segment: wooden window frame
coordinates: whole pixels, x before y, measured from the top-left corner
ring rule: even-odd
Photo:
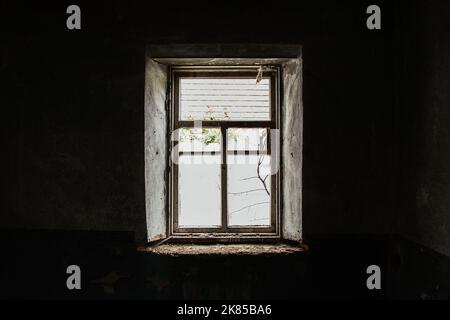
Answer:
[[[201,122],[203,128],[213,127],[220,128],[222,137],[221,141],[222,149],[220,153],[222,157],[221,172],[221,227],[211,228],[207,227],[191,228],[178,227],[178,165],[173,163],[170,155],[177,142],[170,139],[171,134],[175,129],[194,127],[194,121],[179,120],[179,110],[180,106],[179,95],[180,89],[179,85],[181,77],[224,78],[228,77],[237,78],[247,78],[256,79],[258,72],[259,66],[170,66],[169,71],[169,82],[170,98],[168,102],[170,131],[168,144],[169,148],[169,183],[168,214],[168,234],[173,238],[180,238],[205,237],[212,240],[224,238],[230,239],[255,238],[259,240],[266,239],[279,239],[281,226],[280,215],[280,206],[281,202],[280,193],[280,165],[278,165],[279,170],[271,178],[271,224],[267,227],[242,226],[238,227],[227,227],[228,212],[227,203],[228,199],[227,186],[227,155],[234,151],[227,151],[227,128],[266,128],[268,133],[267,153],[271,154],[270,146],[271,134],[271,129],[280,129],[280,96],[281,92],[280,85],[281,70],[280,66],[265,66],[263,73],[263,78],[270,78],[270,120],[264,121],[211,121],[205,120]],[[281,162],[281,148],[277,147],[276,161]]]

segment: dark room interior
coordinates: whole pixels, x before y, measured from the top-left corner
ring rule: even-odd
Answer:
[[[2,214],[0,220],[0,299],[394,299],[432,300],[450,298],[450,2],[417,0],[375,1],[382,11],[381,30],[369,30],[366,26],[368,1],[309,1],[283,2],[229,1],[212,5],[210,1],[118,1],[81,2],[81,30],[67,30],[67,2],[36,3],[2,2],[0,66],[2,121]],[[153,250],[144,235],[149,226],[146,214],[145,98],[147,49],[154,45],[217,48],[217,56],[192,56],[187,49],[187,58],[240,58],[247,55],[247,48],[273,48],[292,45],[301,47],[303,114],[302,165],[301,209],[301,242],[283,244],[303,249],[294,252],[240,252],[166,253]],[[81,290],[67,290],[68,265],[78,265],[82,271]],[[381,270],[381,290],[368,290],[366,267],[377,264]],[[264,51],[257,58],[267,58]],[[281,193],[295,192],[284,188]]]

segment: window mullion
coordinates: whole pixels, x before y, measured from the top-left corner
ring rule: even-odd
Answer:
[[[227,193],[228,195],[227,189],[228,185],[227,176],[227,127],[222,125],[221,128],[222,154],[221,177],[221,181],[222,203],[221,207],[222,219],[222,230],[228,230],[228,200]]]

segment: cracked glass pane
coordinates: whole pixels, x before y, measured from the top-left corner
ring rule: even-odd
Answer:
[[[271,210],[270,196],[271,190],[270,161],[270,155],[267,155],[267,130],[263,128],[232,128],[227,130],[227,148],[228,204],[228,224],[230,227],[235,226],[250,226],[255,227],[259,226],[263,227],[270,226]]]

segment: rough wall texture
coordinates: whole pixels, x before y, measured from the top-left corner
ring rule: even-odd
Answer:
[[[302,238],[302,151],[303,119],[302,82],[302,60],[301,57],[283,65],[283,77],[282,81],[283,85],[282,123],[282,191],[282,232],[283,238],[299,242]],[[298,192],[290,192],[290,190],[295,190]]]
[[[402,176],[404,191],[404,196],[399,218],[399,229],[401,233],[422,244],[450,256],[450,59],[450,19],[450,3],[446,1],[413,1],[407,5],[408,10],[401,16],[403,34],[402,53],[404,58],[402,68],[402,117],[405,129],[402,133],[402,163],[405,163]]]
[[[171,14],[154,14],[155,2],[143,1],[96,1],[82,4],[82,31],[68,31],[65,27],[65,4],[2,2],[0,61],[2,156],[0,228],[121,230],[118,239],[99,240],[95,232],[48,232],[6,232],[0,243],[7,272],[1,272],[0,297],[80,297],[65,289],[65,265],[73,260],[87,270],[81,297],[112,297],[90,282],[116,269],[133,276],[119,283],[115,297],[144,298],[274,298],[294,297],[365,298],[369,295],[386,293],[364,290],[361,269],[375,262],[388,272],[392,268],[382,262],[386,257],[385,237],[370,237],[368,242],[354,233],[381,233],[397,231],[449,256],[449,125],[449,1],[376,1],[382,9],[382,31],[368,31],[365,26],[365,10],[372,1],[295,1],[295,7],[277,0],[270,9],[257,2],[237,2],[241,10],[237,12],[231,0],[219,10],[206,1],[184,2],[175,6],[172,1],[158,2],[158,11]],[[312,253],[306,265],[298,261],[270,259],[252,260],[163,260],[151,258],[140,267],[135,267],[133,232],[145,226],[144,73],[144,48],[149,43],[218,43],[298,43],[303,46],[304,94],[303,203],[303,230]],[[392,263],[400,267],[382,278],[387,286],[398,285],[394,296],[421,298],[436,295],[448,298],[450,259],[408,244],[399,246]],[[117,250],[115,242],[126,243],[131,258],[117,258],[125,250]],[[327,241],[317,241],[309,234],[324,233]],[[39,276],[29,281],[30,262]],[[350,233],[347,241],[327,234]],[[401,17],[401,30],[394,23],[394,17]],[[217,282],[217,270],[226,277]],[[143,273],[141,277],[134,277],[133,269]]]
[[[147,241],[153,241],[158,240],[166,236],[166,200],[167,194],[165,178],[167,174],[167,141],[168,137],[167,124],[166,100],[167,88],[167,66],[158,63],[147,57],[145,75],[145,157],[146,203],[147,231],[148,229]]]
[[[119,46],[108,36],[88,29],[77,34],[64,31],[51,21],[57,14],[50,11],[47,16],[49,25],[34,30],[26,25],[8,27],[14,29],[16,33],[6,34],[5,45],[1,45],[1,84],[3,88],[0,105],[2,109],[2,137],[4,144],[2,151],[2,166],[5,173],[2,179],[1,227],[34,229],[117,230],[134,230],[145,223],[144,170],[144,93],[144,50],[125,41]],[[31,7],[23,11],[28,18],[39,24],[41,20],[30,12],[41,12]]]

